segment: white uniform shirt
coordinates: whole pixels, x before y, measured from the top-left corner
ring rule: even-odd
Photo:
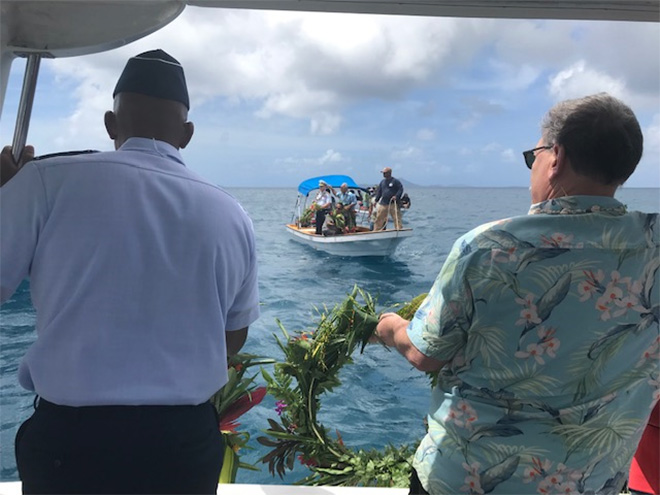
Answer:
[[[178,151],[167,143],[142,138],[130,138],[118,151],[52,158],[29,163],[0,190],[1,240],[0,301],[7,300],[26,276],[30,277],[31,296],[37,315],[37,339],[26,354],[19,368],[20,385],[55,403],[73,406],[92,405],[197,404],[206,400],[227,381],[225,332],[248,326],[258,318],[257,266],[253,228],[249,217],[231,195],[187,170]]]

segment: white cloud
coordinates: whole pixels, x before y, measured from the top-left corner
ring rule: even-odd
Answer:
[[[516,152],[512,149],[508,148],[501,151],[500,155],[503,161],[507,162],[514,163],[516,162],[517,156]],[[521,159],[522,161],[522,156]]]
[[[581,97],[587,95],[602,92],[606,92],[625,101],[629,101],[624,81],[613,77],[602,72],[589,68],[584,61],[579,61],[558,73],[550,78],[548,86],[548,91],[555,101]]]
[[[327,150],[325,154],[317,161],[322,165],[330,163],[336,163],[342,161],[342,154],[333,150]]]

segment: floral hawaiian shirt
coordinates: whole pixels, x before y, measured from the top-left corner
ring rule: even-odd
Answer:
[[[426,355],[447,362],[433,390],[428,432],[416,452],[414,466],[424,487],[432,494],[596,493],[620,494],[634,452],[652,409],[659,398],[660,229],[657,213],[627,212],[625,206],[611,197],[571,196],[534,204],[527,215],[482,225],[457,240],[429,294],[407,329],[413,344]]]

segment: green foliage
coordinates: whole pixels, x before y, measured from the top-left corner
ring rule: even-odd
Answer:
[[[270,394],[277,399],[278,420],[269,419],[269,429],[265,430],[267,436],[259,437],[258,442],[271,449],[261,460],[268,464],[270,473],[282,477],[288,470],[292,470],[297,459],[312,472],[297,483],[306,485],[407,487],[411,469],[411,461],[414,450],[412,446],[406,445],[400,447],[388,446],[384,450],[354,451],[345,445],[338,430],[333,434],[317,420],[321,395],[331,391],[341,384],[338,375],[342,367],[353,362],[353,354],[359,346],[361,353],[373,335],[379,319],[373,298],[356,286],[342,303],[321,313],[315,331],[301,331],[291,335],[279,324],[284,340],[276,336],[278,344],[284,354],[284,360],[275,364],[272,375],[262,370]],[[413,315],[426,295],[421,295],[400,310],[398,314]]]
[[[312,204],[304,210],[303,214],[301,215],[299,219],[299,223],[301,227],[309,227],[311,224],[312,217],[314,216],[315,211],[314,204]]]
[[[237,430],[241,425],[237,421],[240,416],[259,403],[263,398],[266,391],[264,387],[257,387],[255,383],[256,375],[247,376],[246,372],[251,367],[272,364],[274,360],[248,354],[237,354],[228,359],[228,381],[222,388],[211,397],[210,402],[214,405],[219,417],[219,427],[225,442],[225,454],[219,482],[228,483],[235,481],[238,469],[258,470],[255,466],[241,462],[238,453],[242,448],[251,449],[248,443],[250,436],[248,432]]]

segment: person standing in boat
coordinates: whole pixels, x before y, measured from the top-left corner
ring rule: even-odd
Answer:
[[[388,221],[388,216],[391,216],[396,230],[402,230],[401,212],[399,205],[403,191],[403,186],[401,182],[392,176],[392,170],[389,166],[380,171],[384,177],[378,185],[374,199],[376,206],[376,216],[373,230],[377,231],[385,229]]]
[[[315,214],[315,231],[316,235],[322,235],[322,230],[326,215],[332,210],[333,197],[328,185],[325,181],[321,180],[319,182],[319,190],[313,202]]]
[[[501,493],[620,493],[644,428],[660,395],[659,357],[660,231],[657,213],[630,212],[613,195],[634,171],[642,155],[643,139],[639,123],[629,106],[604,93],[556,104],[545,117],[539,142],[522,155],[529,170],[532,205],[528,214],[482,225],[457,240],[431,290],[410,322],[391,312],[381,315],[375,336],[396,349],[419,370],[438,373],[428,417],[428,430],[414,457],[410,494]]]
[[[355,228],[356,222],[356,213],[355,209],[357,204],[357,198],[354,192],[348,189],[347,183],[343,183],[340,187],[340,191],[337,195],[338,202],[341,204],[341,211],[345,219],[345,225],[350,230]]]
[[[189,98],[183,70],[178,61],[160,49],[129,58],[113,92],[114,109],[105,113],[105,127],[117,151],[34,160],[22,167],[0,190],[1,237],[1,301],[7,301],[21,281],[28,277],[37,317],[37,339],[21,362],[18,374],[21,386],[36,393],[35,412],[20,428],[16,437],[17,466],[24,493],[216,493],[224,449],[216,412],[208,399],[227,382],[227,357],[239,351],[246,340],[248,327],[259,317],[256,250],[252,221],[234,198],[225,191],[186,168],[179,150],[190,142],[194,128],[188,120]],[[14,168],[9,147],[2,153],[3,170]]]

